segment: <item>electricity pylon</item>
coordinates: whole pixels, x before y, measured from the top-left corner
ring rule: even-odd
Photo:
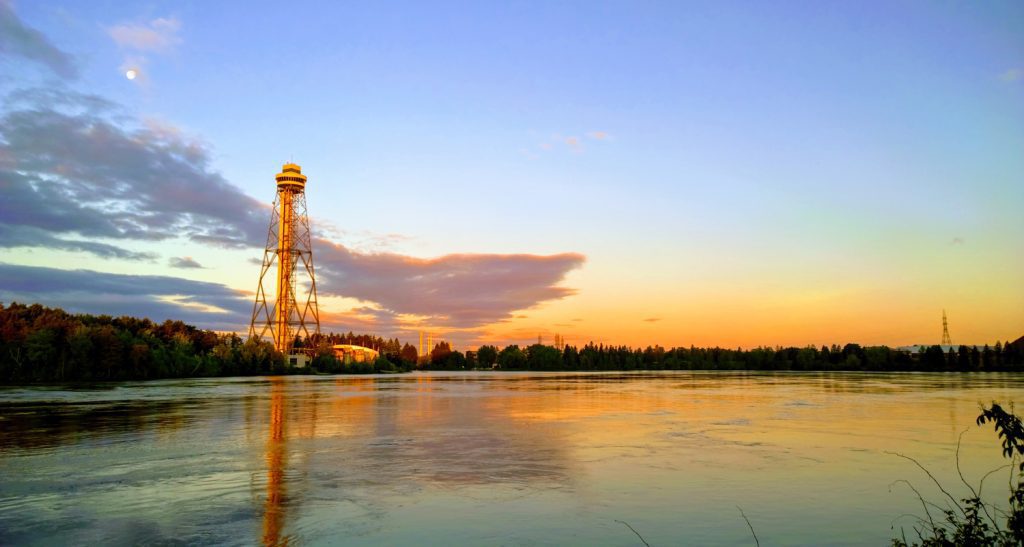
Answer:
[[[951,339],[949,334],[947,318],[945,309],[943,312],[942,320],[943,328],[943,332],[942,336],[941,345],[952,345]]]

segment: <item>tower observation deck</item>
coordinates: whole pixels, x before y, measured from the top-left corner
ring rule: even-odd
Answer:
[[[306,176],[302,174],[299,164],[287,163],[275,177],[277,188],[254,305],[249,336],[258,339],[269,337],[278,351],[289,353],[293,350],[295,339],[300,335],[308,339],[313,334],[319,335],[319,320],[310,231],[305,196]],[[269,282],[268,273],[276,267],[274,300],[268,302],[265,282]]]

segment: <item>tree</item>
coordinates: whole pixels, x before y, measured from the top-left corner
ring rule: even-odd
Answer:
[[[796,353],[795,362],[795,368],[798,370],[813,370],[815,367],[818,355],[816,348],[812,346],[807,346],[809,347],[802,348]]]
[[[464,354],[458,351],[451,351],[448,355],[445,362],[445,368],[451,370],[465,370],[468,362]]]
[[[68,339],[68,344],[70,357],[69,370],[66,371],[68,376],[72,378],[77,378],[80,371],[86,371],[92,362],[93,345],[90,335],[89,327],[82,325],[77,327]],[[62,374],[61,378],[62,380],[66,377]]]
[[[493,368],[493,367],[497,361],[498,355],[498,351],[496,347],[492,345],[482,345],[477,352],[477,360],[482,367],[487,368]]]
[[[956,365],[959,370],[972,370],[971,361],[971,348],[965,345],[960,345],[957,352]]]
[[[562,362],[561,352],[553,347],[541,344],[530,345],[527,351],[527,368],[534,370],[557,370],[561,368]]]
[[[568,370],[578,370],[580,367],[580,360],[579,353],[575,346],[566,345],[562,354],[562,366]]]
[[[394,372],[396,368],[383,354],[379,354],[375,360],[373,367],[375,372],[379,373],[383,373]]]
[[[497,362],[500,368],[505,369],[520,369],[525,368],[527,360],[526,354],[520,349],[518,345],[509,345],[502,349],[497,358]]]
[[[336,356],[331,346],[326,341],[322,341],[316,346],[316,350],[310,363],[310,367],[316,371],[326,373],[338,373],[342,371],[342,363]]]
[[[26,357],[32,368],[32,374],[35,379],[44,379],[49,376],[57,356],[57,333],[52,329],[44,328],[30,333],[25,339]]]
[[[418,353],[416,348],[410,344],[406,343],[401,349],[400,356],[401,360],[406,364],[410,366],[415,366],[418,361]]]
[[[450,345],[446,342],[442,341],[435,345],[430,354],[430,361],[432,365],[436,363],[443,363],[451,352]]]
[[[136,343],[131,346],[129,353],[129,357],[132,365],[131,370],[132,376],[136,378],[147,378],[147,374],[150,357],[150,346],[144,343]]]

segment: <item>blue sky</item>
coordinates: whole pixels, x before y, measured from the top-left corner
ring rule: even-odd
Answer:
[[[336,227],[331,240],[357,252],[424,258],[461,254],[550,256],[575,255],[533,289],[569,288],[554,299],[532,296],[478,322],[456,320],[446,311],[423,315],[356,295],[330,303],[342,323],[349,310],[368,306],[391,317],[378,327],[408,334],[425,323],[466,344],[533,339],[559,330],[570,339],[643,344],[907,343],[931,340],[944,306],[973,343],[1024,334],[1024,261],[1018,252],[1024,231],[1024,6],[1017,2],[972,4],[902,3],[727,3],[345,3],[161,2],[16,2],[13,15],[71,57],[81,76],[63,80],[40,63],[10,55],[4,61],[4,89],[54,85],[107,98],[133,123],[173,130],[204,149],[204,168],[259,202],[272,200],[272,176],[289,158],[304,166],[314,222]],[[253,290],[252,250],[224,250],[175,239],[122,241],[123,246],[163,256],[192,256],[206,268],[174,273],[240,290]],[[117,274],[166,275],[166,260],[101,260],[88,253],[14,247],[6,262],[43,267],[77,267]],[[131,82],[122,75],[129,64],[142,75]],[[342,274],[336,292],[346,296]]]

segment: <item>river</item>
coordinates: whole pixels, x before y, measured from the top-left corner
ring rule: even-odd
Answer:
[[[957,439],[963,431],[960,459],[964,475],[975,485],[984,473],[1005,464],[993,430],[973,425],[981,402],[1024,400],[1024,377],[1010,374],[732,373],[432,373],[374,376],[263,377],[0,388],[0,544],[109,544],[596,545],[643,545],[626,523],[652,545],[754,545],[740,507],[764,545],[883,545],[904,526],[909,537],[921,504],[901,479],[909,480],[926,497],[941,504],[943,496],[913,464],[887,451],[913,456],[931,470],[956,496],[967,495],[955,469]],[[985,484],[986,497],[1006,504],[1008,471],[1003,470]]]

